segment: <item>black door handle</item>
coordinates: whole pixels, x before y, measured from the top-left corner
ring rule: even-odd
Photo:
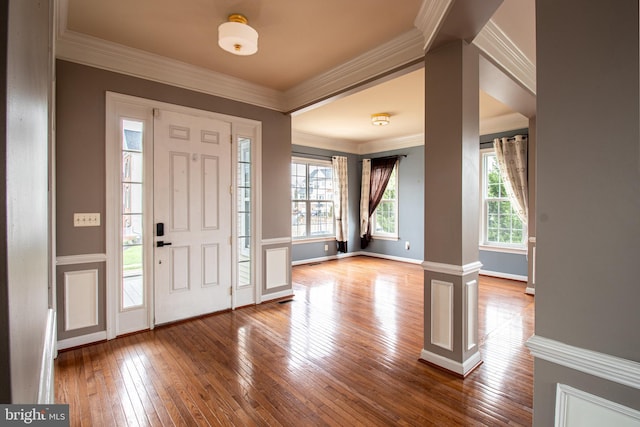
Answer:
[[[157,241],[156,244],[157,247],[161,247],[168,246],[172,244],[171,242]]]

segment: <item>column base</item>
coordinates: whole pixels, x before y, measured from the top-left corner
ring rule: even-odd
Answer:
[[[461,363],[423,349],[420,355],[419,361],[448,372],[460,378],[464,378],[466,377],[479,366],[483,363],[481,356],[479,351],[475,353],[465,361]]]

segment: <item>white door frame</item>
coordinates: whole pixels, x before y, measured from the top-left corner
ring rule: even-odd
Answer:
[[[105,147],[106,169],[106,206],[105,221],[106,243],[106,315],[107,340],[117,336],[118,287],[121,271],[119,250],[121,250],[120,173],[121,154],[120,150],[118,108],[132,108],[151,118],[155,108],[202,116],[232,122],[232,165],[234,176],[237,162],[237,146],[236,141],[238,136],[250,136],[252,140],[252,190],[253,202],[252,221],[253,225],[251,242],[253,266],[253,289],[237,289],[236,259],[237,243],[235,223],[236,213],[236,203],[232,201],[233,210],[232,241],[232,310],[242,305],[255,304],[261,301],[262,278],[261,217],[262,207],[261,168],[261,122],[132,96],[106,91],[106,136]],[[153,245],[155,234],[153,230],[153,208],[144,210],[145,238],[145,276],[150,280],[145,280],[148,312],[148,327],[152,330],[154,326],[153,297]],[[145,207],[149,204],[153,206],[153,191],[145,198]],[[145,163],[145,170],[153,169],[153,161]],[[234,196],[236,184],[234,178],[233,191]]]
[[[233,198],[234,212],[232,218],[233,239],[234,245],[232,252],[232,256],[234,283],[232,294],[232,309],[262,302],[262,250],[261,246],[262,226],[261,222],[262,214],[262,189],[261,184],[262,180],[257,178],[262,176],[261,161],[262,157],[261,142],[261,122],[235,120],[232,124],[231,136],[233,141],[232,150],[232,162],[234,169],[232,180],[233,184]],[[238,258],[237,237],[238,227],[237,220],[238,216],[236,212],[238,191],[237,174],[235,167],[238,163],[238,147],[237,142],[241,138],[249,138],[251,142],[251,156],[252,160],[251,177],[251,207],[252,217],[251,240],[251,249],[252,281],[254,288],[246,286],[242,287],[238,286]]]

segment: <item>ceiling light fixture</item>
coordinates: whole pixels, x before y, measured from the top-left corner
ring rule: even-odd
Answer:
[[[371,117],[372,125],[377,126],[384,126],[389,124],[390,122],[390,114],[386,113],[380,113],[376,114],[372,114]]]
[[[218,29],[219,38],[218,43],[221,48],[233,54],[244,56],[251,55],[257,52],[258,48],[258,34],[256,30],[249,26],[247,18],[240,14],[231,14],[228,18],[228,22],[221,24]]]

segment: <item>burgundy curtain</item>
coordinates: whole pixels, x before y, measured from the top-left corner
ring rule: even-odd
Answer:
[[[394,157],[380,158],[371,160],[370,190],[369,199],[369,218],[374,213],[380,202],[385,191],[394,167],[399,157],[395,156]],[[369,222],[366,234],[361,237],[361,248],[365,249],[371,240],[371,222]]]

